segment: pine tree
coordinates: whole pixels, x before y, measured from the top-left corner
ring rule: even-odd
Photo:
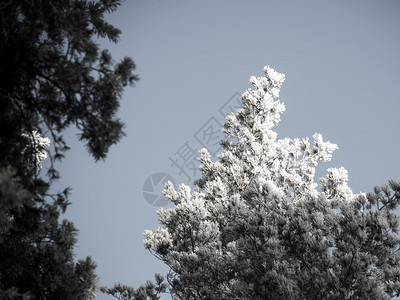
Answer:
[[[242,94],[242,108],[227,116],[223,129],[227,137],[222,143],[223,151],[215,162],[211,161],[209,152],[205,149],[200,151],[202,177],[195,181],[193,192],[188,185],[181,184],[178,191],[169,182],[164,191],[165,198],[175,205],[171,208],[158,210],[160,226],[156,231],[146,231],[144,246],[171,268],[167,278],[172,293],[180,299],[388,299],[400,294],[400,241],[398,237],[399,219],[395,212],[400,202],[400,184],[391,179],[388,186],[375,188],[372,194],[354,194],[347,184],[348,174],[345,168],[329,168],[325,177],[315,182],[315,168],[319,162],[328,162],[337,146],[324,140],[320,134],[314,134],[312,143],[307,139],[278,139],[273,129],[280,121],[280,115],[285,109],[284,104],[278,100],[280,88],[286,77],[269,67],[264,67],[265,77],[250,77],[253,87]]]
[[[116,116],[123,88],[139,79],[133,72],[135,64],[129,57],[115,64],[108,50],[101,50],[96,43],[96,38],[107,38],[114,43],[118,41],[120,31],[104,20],[104,13],[116,11],[121,1],[115,0],[88,1],[84,0],[9,0],[0,2],[0,226],[0,299],[94,299],[97,286],[97,277],[95,273],[95,264],[89,257],[75,262],[73,248],[76,242],[77,231],[71,222],[59,219],[69,205],[68,188],[57,194],[50,194],[51,183],[60,176],[53,163],[62,159],[64,154],[69,148],[63,137],[63,131],[70,126],[76,126],[80,132],[80,140],[84,141],[89,152],[97,160],[104,159],[111,145],[117,143],[123,135],[123,124]],[[51,165],[47,174],[43,174],[42,162],[48,155]]]

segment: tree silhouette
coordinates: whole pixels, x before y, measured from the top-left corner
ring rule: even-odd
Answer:
[[[95,273],[95,264],[89,257],[74,263],[73,249],[77,231],[71,222],[58,220],[69,204],[68,197],[69,188],[55,195],[49,192],[52,182],[60,176],[53,163],[62,159],[64,154],[69,148],[63,137],[63,131],[70,125],[78,127],[80,140],[84,141],[89,152],[96,161],[105,158],[110,146],[118,142],[123,135],[123,124],[116,116],[124,86],[132,84],[139,79],[133,72],[136,64],[128,57],[115,64],[108,50],[101,50],[96,43],[96,38],[107,38],[114,43],[118,41],[120,31],[104,20],[104,14],[115,11],[122,1],[111,0],[89,1],[73,0],[40,0],[36,1],[22,0],[9,0],[0,2],[0,229],[0,298],[65,299],[81,299],[94,298],[97,287],[97,277]],[[47,175],[41,172],[41,162],[48,155],[51,163]]]

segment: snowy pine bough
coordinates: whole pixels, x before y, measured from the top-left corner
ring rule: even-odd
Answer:
[[[250,77],[253,88],[242,93],[242,108],[227,116],[223,129],[227,139],[222,141],[223,151],[215,162],[211,161],[209,152],[203,148],[200,153],[202,177],[194,182],[194,191],[182,183],[177,191],[170,182],[165,186],[164,197],[173,203],[174,207],[157,211],[161,226],[155,231],[145,231],[144,246],[171,268],[167,277],[171,293],[178,299],[388,299],[400,294],[400,283],[399,240],[398,236],[399,218],[394,212],[400,201],[400,185],[391,179],[388,186],[376,187],[372,194],[354,194],[347,184],[348,174],[345,168],[330,168],[325,177],[316,182],[314,177],[316,164],[329,161],[337,145],[324,141],[321,134],[314,134],[312,139],[278,139],[274,127],[280,122],[280,115],[286,108],[278,98],[285,76],[266,66],[263,77]]]
[[[47,136],[43,138],[37,131],[33,131],[29,134],[23,133],[22,135],[26,140],[26,145],[22,151],[22,155],[28,154],[27,160],[28,164],[34,166],[39,169],[43,168],[42,167],[42,161],[48,157],[46,150],[50,145],[50,140]]]

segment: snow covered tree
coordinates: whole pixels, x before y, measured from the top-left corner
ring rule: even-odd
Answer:
[[[154,231],[145,231],[144,246],[171,268],[167,277],[172,293],[179,299],[387,299],[400,294],[400,241],[398,237],[399,217],[394,213],[400,202],[400,184],[393,180],[389,181],[389,186],[378,187],[370,194],[354,194],[347,184],[348,174],[345,168],[328,168],[326,177],[320,179],[319,184],[314,180],[316,164],[329,161],[337,145],[324,141],[320,134],[314,134],[312,142],[307,139],[278,139],[273,129],[280,121],[280,115],[286,108],[278,98],[285,76],[266,66],[264,70],[265,76],[249,78],[253,87],[242,94],[242,108],[227,116],[223,129],[227,138],[222,141],[223,151],[215,162],[211,161],[209,152],[203,148],[200,153],[202,177],[195,181],[193,192],[188,185],[180,184],[178,191],[168,182],[164,192],[165,197],[175,205],[171,208],[165,209],[161,208],[158,212],[160,227]]]

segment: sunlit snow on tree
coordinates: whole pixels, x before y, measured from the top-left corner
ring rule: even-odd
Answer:
[[[44,138],[36,131],[31,132],[33,133],[27,134],[22,134],[27,140],[27,146],[23,149],[22,154],[27,154],[31,156],[27,160],[30,164],[34,165],[41,170],[42,166],[42,161],[46,159],[48,155],[47,154],[46,150],[50,145],[50,139],[46,137]]]
[[[330,168],[325,177],[316,182],[314,176],[317,163],[330,161],[336,145],[323,140],[322,135],[315,132],[311,143],[308,138],[298,139],[277,139],[277,135],[273,128],[280,122],[280,115],[286,108],[278,98],[285,76],[266,66],[264,70],[265,77],[250,77],[250,83],[254,86],[242,94],[242,108],[227,117],[223,128],[226,138],[222,143],[224,149],[215,162],[211,161],[209,152],[203,148],[200,153],[202,177],[194,182],[194,191],[182,183],[177,191],[169,182],[164,191],[165,198],[173,203],[175,207],[158,211],[160,226],[156,231],[145,231],[144,246],[171,268],[167,278],[172,293],[180,299],[389,299],[400,292],[399,240],[397,234],[399,219],[393,212],[397,207],[400,200],[400,185],[393,180],[389,182],[390,187],[377,188],[371,194],[353,194],[347,183],[349,174],[345,168]]]

